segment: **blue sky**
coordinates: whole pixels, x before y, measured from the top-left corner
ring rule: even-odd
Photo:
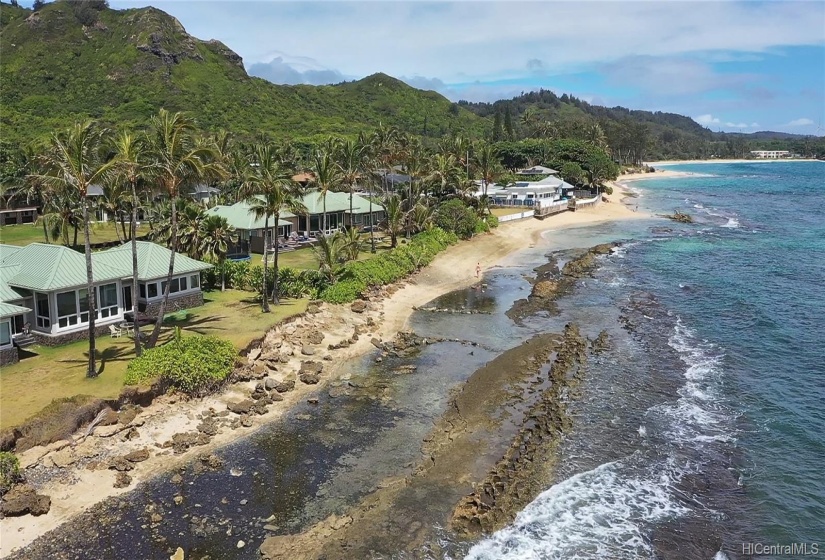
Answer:
[[[247,2],[171,0],[153,2],[109,0],[114,9],[151,4],[172,14],[197,38],[221,40],[243,57],[249,72],[279,83],[333,83],[362,77],[380,71],[403,79],[412,85],[441,92],[452,100],[490,101],[541,88],[574,95],[597,104],[674,112],[686,115],[715,130],[769,130],[825,135],[825,1],[670,2],[666,1],[606,2],[425,2],[265,1]]]

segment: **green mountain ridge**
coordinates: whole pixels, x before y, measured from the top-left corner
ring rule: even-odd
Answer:
[[[189,35],[177,19],[156,8],[110,10],[102,0],[54,1],[36,11],[0,3],[0,134],[5,141],[23,145],[79,120],[93,117],[112,127],[141,126],[161,107],[191,112],[205,130],[226,129],[244,138],[264,132],[274,137],[314,142],[328,135],[352,135],[375,128],[380,123],[396,126],[407,133],[433,138],[458,133],[475,138],[512,139],[525,136],[529,126],[519,120],[528,111],[534,120],[579,127],[598,122],[604,130],[608,140],[644,124],[651,144],[648,154],[651,158],[707,156],[720,151],[714,144],[729,143],[728,150],[737,153],[744,141],[737,134],[714,133],[684,115],[594,106],[565,94],[559,97],[548,89],[493,103],[452,102],[437,92],[418,90],[395,78],[380,73],[355,81],[326,86],[278,85],[247,74],[241,57],[218,40],[201,40]],[[760,133],[760,147],[768,148],[795,140],[786,134]],[[494,123],[507,111],[511,122],[506,137],[497,136]]]

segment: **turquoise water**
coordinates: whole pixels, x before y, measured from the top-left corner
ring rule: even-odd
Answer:
[[[613,236],[628,240],[620,254],[607,259],[598,275],[562,306],[565,317],[595,328],[610,328],[615,348],[603,359],[592,364],[574,429],[561,448],[560,467],[547,489],[520,513],[513,524],[474,545],[467,557],[474,560],[576,558],[752,558],[742,543],[782,544],[819,543],[820,554],[825,553],[825,346],[825,162],[679,165],[669,169],[688,172],[692,176],[627,183],[640,197],[630,204],[660,214],[681,210],[694,216],[696,224],[685,225],[663,220],[623,225]]]
[[[705,234],[690,235],[658,244],[641,258],[654,274],[673,284],[691,286],[690,291],[663,290],[663,301],[694,327],[698,335],[725,349],[721,366],[727,381],[724,396],[732,407],[742,413],[745,422],[736,440],[749,465],[742,472],[743,489],[753,508],[753,534],[768,543],[814,542],[825,540],[825,344],[825,163],[767,163],[679,166],[670,169],[700,173],[696,177],[639,183],[647,194],[648,204],[655,208],[679,207],[706,222],[724,227],[698,227]]]

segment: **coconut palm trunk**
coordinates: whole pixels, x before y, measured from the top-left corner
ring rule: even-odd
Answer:
[[[88,216],[88,199],[85,192],[82,195],[82,206],[84,225],[84,244],[87,281],[86,285],[87,289],[88,308],[89,318],[88,324],[89,336],[89,357],[87,373],[87,377],[96,377],[98,374],[96,366],[96,345],[95,334],[96,301],[93,277],[92,261],[91,256],[90,232]]]
[[[158,313],[153,330],[148,341],[147,345],[150,349],[155,346],[159,337],[170,292],[172,279],[174,271],[174,263],[177,250],[178,241],[176,200],[177,196],[171,196],[170,240],[171,252],[168,271],[166,279],[166,284],[161,302],[157,313]]]
[[[263,262],[263,269],[262,290],[261,294],[262,300],[262,312],[266,313],[270,312],[268,297],[267,280],[267,274],[268,270],[266,254],[264,255]],[[269,232],[269,213],[265,217],[265,226],[264,231]],[[265,243],[264,245],[264,252],[265,253]]]
[[[373,202],[373,197],[372,182],[370,182],[369,210],[370,222],[370,233],[371,253],[376,253],[376,250],[374,234],[374,225]]]
[[[278,226],[280,219],[280,213],[274,214],[276,236],[276,240],[274,244],[273,264],[274,270],[274,274],[272,294],[272,304],[279,304],[278,288],[279,272],[278,264],[279,250],[279,244],[277,240]]]
[[[136,181],[135,177],[131,179],[131,186],[132,204],[130,229],[131,241],[132,263],[132,282],[131,287],[133,323],[133,334],[136,356],[140,356],[142,352],[138,316],[138,262],[136,232],[136,223],[138,203]]]

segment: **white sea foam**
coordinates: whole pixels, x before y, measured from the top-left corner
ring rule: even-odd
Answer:
[[[653,558],[654,552],[647,538],[650,525],[689,514],[690,510],[676,500],[673,488],[686,474],[697,472],[701,467],[691,461],[670,456],[663,461],[653,461],[639,452],[631,456],[570,477],[541,494],[518,515],[514,523],[476,544],[468,553],[467,560],[533,560],[611,558],[620,559]],[[666,420],[666,435],[678,446],[717,441],[729,441],[733,439],[726,429],[729,418],[718,403],[715,386],[721,374],[721,351],[710,343],[699,340],[678,318],[668,344],[678,352],[686,367],[684,372],[685,384],[680,388],[678,401],[651,408],[648,412]],[[638,429],[639,436],[647,437],[647,428],[641,424]],[[720,551],[715,560],[727,559]]]
[[[720,227],[730,228],[732,229],[739,228],[741,224],[740,223],[736,218],[730,217],[729,217],[727,222]]]
[[[671,473],[666,470],[645,477],[630,475],[629,470],[621,461],[601,465],[593,470],[578,474],[552,487],[540,495],[518,515],[514,523],[472,547],[467,556],[468,560],[586,559],[597,558],[652,558],[653,551],[645,536],[645,526],[651,523],[685,514],[687,510],[672,498],[669,487],[673,480]]]

